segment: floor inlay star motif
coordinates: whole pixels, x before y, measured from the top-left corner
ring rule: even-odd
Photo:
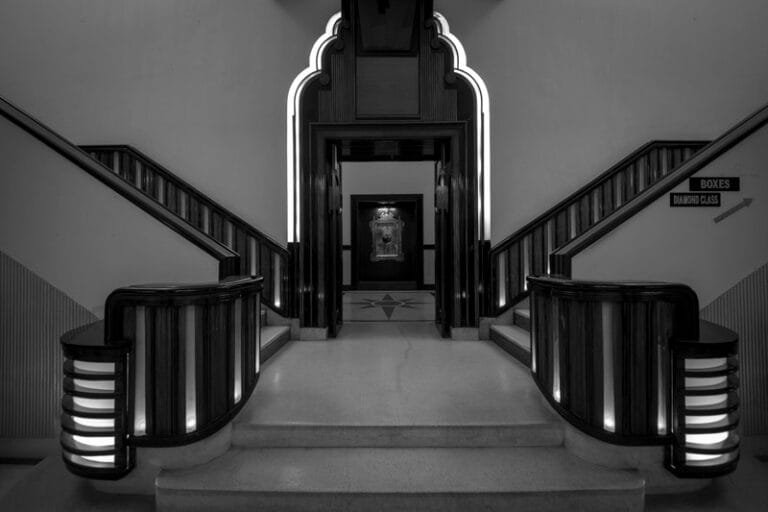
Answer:
[[[368,309],[381,308],[385,314],[388,320],[390,320],[394,312],[398,307],[406,309],[418,309],[417,306],[428,304],[424,302],[418,302],[414,299],[396,299],[386,293],[383,298],[362,298],[362,302],[353,302],[350,304],[360,306],[362,307],[359,309]]]

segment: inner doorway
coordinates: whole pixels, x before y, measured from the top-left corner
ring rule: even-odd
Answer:
[[[434,161],[352,161],[343,163],[343,189],[344,269],[343,320],[345,324],[360,322],[434,322],[436,318],[434,283],[435,265]]]

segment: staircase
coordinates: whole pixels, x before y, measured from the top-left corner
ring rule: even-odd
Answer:
[[[463,511],[484,510],[643,510],[645,481],[635,472],[604,469],[580,460],[563,447],[564,425],[540,396],[527,370],[487,342],[444,342],[429,324],[425,326],[387,326],[343,330],[341,339],[330,344],[296,343],[276,356],[264,369],[256,393],[234,423],[233,446],[226,454],[208,464],[194,468],[162,472],[157,480],[157,510],[393,510],[448,510]]]

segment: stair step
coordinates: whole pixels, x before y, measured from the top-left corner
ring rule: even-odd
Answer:
[[[511,325],[492,325],[490,328],[490,337],[497,345],[526,366],[530,366],[531,358],[531,340],[530,333],[519,326]]]
[[[562,448],[434,448],[404,449],[316,448],[312,449],[234,449],[208,464],[191,469],[162,472],[157,479],[156,507],[158,511],[251,511],[318,511],[323,510],[346,511],[460,511],[464,512],[505,510],[526,511],[584,510],[595,511],[641,511],[644,505],[644,480],[635,472],[601,469],[570,455]]]
[[[263,362],[267,360],[271,357],[290,340],[290,326],[263,326],[261,329],[261,361]]]
[[[531,330],[530,323],[530,308],[519,308],[514,310],[513,317],[513,324],[519,327],[528,332]]]
[[[279,425],[236,423],[233,432],[233,445],[239,447],[262,448],[298,448],[366,447],[373,448],[437,447],[503,447],[560,446],[563,442],[563,427],[559,420],[505,425],[419,425],[405,426],[383,425]]]

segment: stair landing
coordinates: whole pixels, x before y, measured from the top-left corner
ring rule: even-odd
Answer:
[[[320,342],[296,342],[277,353],[263,369],[257,389],[234,423],[233,446],[227,454],[202,467],[162,472],[157,481],[157,510],[251,510],[310,511],[331,510],[422,511],[569,510],[643,510],[644,482],[636,473],[602,469],[572,456],[562,447],[563,425],[541,396],[527,368],[489,341],[461,341],[441,339],[432,323],[346,325],[337,339]]]

